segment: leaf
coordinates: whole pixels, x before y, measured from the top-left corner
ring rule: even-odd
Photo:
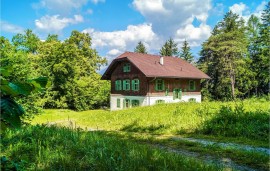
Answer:
[[[0,75],[3,76],[9,76],[12,70],[11,67],[0,67]]]
[[[35,89],[34,85],[27,83],[20,83],[22,82],[12,83],[11,82],[7,85],[18,94],[16,95],[28,95]]]
[[[14,100],[9,97],[5,96],[6,97],[1,97],[1,101],[0,99],[1,105],[1,120],[3,120],[14,127],[18,127],[22,125],[21,124],[20,116],[22,116],[25,112],[21,106],[22,105],[17,104]]]

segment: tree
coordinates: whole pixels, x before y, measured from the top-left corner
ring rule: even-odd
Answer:
[[[134,52],[147,54],[147,52],[146,48],[142,42],[140,40],[134,50]]]
[[[270,2],[268,2],[268,3],[262,14],[262,25],[260,29],[258,40],[259,48],[259,52],[254,62],[256,65],[257,73],[256,77],[258,81],[258,85],[257,89],[260,95],[261,94],[265,94],[269,93],[270,85],[270,76],[269,72],[270,68],[269,69],[270,63],[270,58],[269,60],[270,52],[269,48],[270,46]]]
[[[217,99],[233,99],[237,96],[242,96],[247,93],[250,89],[251,85],[251,78],[253,74],[248,68],[246,58],[247,54],[247,40],[245,34],[244,20],[240,18],[235,14],[230,11],[224,16],[223,20],[216,25],[211,35],[207,41],[203,43],[202,49],[200,53],[201,56],[198,62],[200,68],[206,72],[212,79],[206,81],[203,85],[206,85],[209,90],[209,94],[213,97]]]
[[[170,38],[170,39],[166,41],[164,45],[162,47],[159,53],[161,54],[159,55],[166,56],[177,56],[178,54],[177,42],[176,44],[172,38]]]
[[[190,50],[190,48],[187,41],[185,40],[183,43],[183,45],[181,49],[180,56],[180,58],[182,58],[190,63],[194,62],[194,58],[191,53]]]
[[[27,29],[25,32],[25,34],[20,34],[20,33],[16,35],[12,38],[12,42],[18,50],[23,50],[27,52],[35,53],[36,52],[38,47],[38,42],[39,44],[40,40],[32,31],[33,30]]]
[[[100,75],[96,71],[101,65],[106,63],[106,59],[99,56],[95,49],[90,48],[91,44],[91,38],[89,34],[81,33],[77,31],[73,31],[70,37],[63,42],[61,42],[54,40],[43,42],[39,48],[38,53],[39,62],[41,66],[41,73],[49,77],[52,81],[52,85],[45,95],[46,100],[45,105],[46,108],[67,108],[75,110],[86,110],[96,108],[108,102],[109,82],[100,80]]]

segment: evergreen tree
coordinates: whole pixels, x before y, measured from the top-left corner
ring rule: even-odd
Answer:
[[[177,42],[176,44],[172,38],[170,38],[170,39],[166,41],[164,45],[162,47],[159,53],[161,54],[159,55],[166,56],[177,56],[178,54]]]
[[[269,93],[270,85],[270,76],[269,72],[270,68],[270,42],[270,2],[268,2],[264,11],[263,11],[261,19],[262,19],[262,24],[258,40],[259,48],[259,52],[255,60],[253,61],[256,66],[257,70],[256,74],[257,73],[256,77],[258,82],[258,86],[257,89],[259,94],[265,94]]]
[[[187,41],[185,40],[183,43],[183,45],[181,49],[180,55],[180,59],[181,58],[189,62],[190,63],[194,62],[194,58],[191,53],[190,50],[190,48]]]
[[[247,41],[245,33],[244,20],[240,19],[238,15],[234,14],[230,11],[225,15],[223,20],[217,24],[208,40],[202,44],[201,57],[198,62],[200,68],[206,72],[212,79],[206,81],[203,85],[207,87],[211,96],[217,99],[233,99],[237,96],[241,97],[247,93],[250,90],[251,84],[250,80],[252,76],[252,72],[248,71],[248,66],[246,65],[247,47]]]
[[[147,52],[146,48],[142,42],[140,40],[134,50],[134,52],[147,54]]]

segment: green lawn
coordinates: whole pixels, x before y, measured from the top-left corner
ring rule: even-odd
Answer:
[[[108,135],[106,132],[87,132],[80,130],[72,130],[67,128],[36,126],[29,126],[19,130],[8,130],[2,135],[3,139],[1,141],[1,155],[6,156],[1,158],[1,170],[117,170],[119,171],[134,170],[197,170],[201,171],[208,170],[221,170],[221,168],[216,165],[203,163],[202,161],[197,160],[161,150],[146,145],[135,143],[129,140],[121,139],[117,136]]]
[[[38,124],[57,121],[61,124],[69,124],[68,119],[77,125],[75,127],[100,129],[105,130],[117,130],[129,132],[141,132],[155,134],[168,134],[177,135],[175,134],[212,137],[224,138],[233,140],[234,138],[249,142],[255,141],[268,147],[269,133],[269,102],[261,100],[254,99],[252,100],[245,100],[242,102],[214,102],[190,103],[164,104],[146,107],[139,107],[125,110],[117,111],[94,110],[81,112],[77,112],[69,110],[47,110],[42,114],[37,116],[32,120],[31,124]]]

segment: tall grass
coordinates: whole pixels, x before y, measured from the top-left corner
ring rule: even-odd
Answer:
[[[65,123],[69,120],[75,122],[77,126],[97,129],[114,130],[119,130],[131,132],[145,132],[157,134],[184,134],[191,133],[232,137],[240,137],[247,138],[251,140],[257,139],[263,141],[268,144],[269,134],[269,120],[267,119],[270,115],[269,102],[267,101],[253,99],[251,100],[243,100],[241,110],[236,109],[240,102],[214,102],[192,103],[163,104],[145,107],[140,107],[118,111],[112,111],[96,110],[81,112],[76,112],[68,110],[46,110],[44,114],[37,116],[32,122],[32,124],[43,123],[57,121]],[[227,105],[227,108],[222,107]],[[247,129],[250,131],[245,131]]]
[[[111,135],[109,136],[104,132],[85,132],[81,130],[73,130],[66,128],[37,126],[24,127],[23,129],[15,131],[10,130],[5,132],[1,137],[2,141],[1,142],[2,155],[6,156],[2,157],[1,166],[1,170],[9,169],[16,170],[216,170],[220,169],[213,165],[207,165],[194,159],[187,158],[176,154],[166,152],[143,145],[137,144],[127,140],[120,139]]]

